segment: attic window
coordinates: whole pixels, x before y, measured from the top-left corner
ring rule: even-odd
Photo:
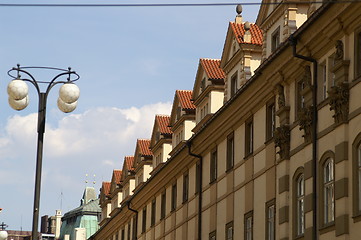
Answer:
[[[277,49],[280,44],[280,27],[279,27],[272,33],[271,42],[272,40],[271,44],[272,52],[273,52]]]
[[[177,109],[177,113],[176,117],[177,115],[177,120],[179,120],[181,116],[181,111],[182,111],[180,106],[179,105]]]
[[[201,92],[202,90],[203,92],[206,87],[206,82],[205,84],[206,78],[203,78],[201,82]]]
[[[156,132],[155,139],[157,141],[161,140],[160,139],[160,132]]]

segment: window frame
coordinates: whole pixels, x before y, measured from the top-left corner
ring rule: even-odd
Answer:
[[[275,100],[273,99],[267,103],[266,108],[266,142],[272,140],[274,137],[274,133],[276,126],[276,117]]]
[[[355,37],[354,41],[355,47],[354,55],[355,61],[354,72],[355,76],[354,79],[359,79],[357,78],[361,77],[361,28],[360,28],[355,31]]]
[[[177,204],[177,185],[176,183],[172,185],[171,194],[171,212],[174,212],[176,210]]]
[[[275,240],[276,219],[276,210],[275,199],[272,199],[266,203],[265,210],[266,211],[265,214],[266,218],[265,221],[266,225],[265,227],[266,231],[265,238],[267,240]],[[272,216],[270,216],[270,209],[273,208],[272,212]],[[270,232],[271,231],[273,232]]]
[[[231,76],[230,83],[230,96],[231,98],[236,95],[236,93],[238,89],[238,72],[236,72]]]
[[[251,155],[253,154],[254,146],[254,125],[253,116],[251,116],[245,123],[245,156],[246,158]]]
[[[271,37],[271,52],[274,52],[280,45],[281,41],[280,26],[279,26],[272,32]]]
[[[233,169],[234,165],[234,155],[235,149],[234,144],[235,146],[234,139],[234,131],[227,136],[227,149],[226,168],[226,172],[232,169]]]
[[[320,228],[326,228],[335,224],[335,202],[336,204],[335,195],[335,154],[329,150],[324,153],[321,158],[319,165],[320,166],[319,171],[319,191],[320,195],[319,200],[319,224]],[[330,199],[326,195],[329,191],[325,189],[329,189],[330,187],[331,199]],[[331,163],[331,172],[325,168]],[[332,175],[328,178],[326,178],[326,174],[324,174],[328,172]],[[330,200],[331,206],[328,205],[329,200]],[[331,216],[329,220],[328,216]],[[331,210],[333,212],[328,212]],[[331,213],[331,215],[328,214]]]
[[[250,211],[244,215],[244,240],[253,240],[253,211],[254,210]],[[247,224],[251,223],[250,224],[250,225]]]
[[[160,219],[163,220],[165,218],[166,214],[166,191],[164,191],[161,195],[161,208]]]
[[[225,240],[233,240],[234,233],[233,222],[233,221],[229,222],[225,225]],[[229,230],[231,230],[231,236],[229,236]]]
[[[209,234],[209,240],[216,240],[216,230],[215,230],[210,233]]]
[[[352,170],[353,175],[352,177],[353,185],[352,183],[353,209],[353,213],[354,221],[356,222],[361,221],[361,168],[361,133],[359,133],[352,144]]]
[[[142,211],[142,234],[146,232],[146,228],[147,216],[147,206],[145,206]]]
[[[201,189],[200,182],[201,182],[200,179],[201,173],[200,175],[201,167],[200,169],[200,164],[199,160],[196,164],[196,167],[195,172],[196,170],[195,179],[195,194],[198,194],[199,193]]]
[[[155,225],[156,219],[156,199],[154,199],[151,204],[151,222],[150,226],[153,227]]]
[[[210,183],[214,183],[217,179],[217,171],[218,159],[218,155],[217,146],[211,151],[210,158]]]
[[[182,200],[183,198],[183,203],[186,203],[188,201],[189,195],[189,175],[187,171],[183,176],[183,193]]]

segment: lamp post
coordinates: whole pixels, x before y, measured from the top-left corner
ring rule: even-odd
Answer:
[[[80,94],[79,88],[73,83],[81,77],[76,72],[71,70],[71,68],[65,69],[46,67],[21,67],[18,65],[8,71],[8,75],[14,79],[9,84],[7,89],[9,97],[9,105],[14,109],[19,111],[27,107],[29,102],[27,81],[28,82],[35,86],[39,97],[38,112],[38,123],[37,130],[38,134],[37,145],[36,173],[35,182],[33,216],[32,235],[32,240],[38,240],[38,235],[39,206],[40,200],[41,176],[42,166],[43,142],[45,128],[46,108],[47,98],[50,91],[56,84],[63,84],[59,91],[59,97],[57,101],[58,108],[65,113],[71,112],[76,108],[78,99]],[[32,74],[28,72],[28,69],[32,70],[36,69],[45,70],[52,70],[60,72],[50,81],[37,81]],[[46,90],[42,91],[39,84],[46,84]],[[23,79],[21,74],[27,75]]]

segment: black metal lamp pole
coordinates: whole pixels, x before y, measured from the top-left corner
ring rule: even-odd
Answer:
[[[32,239],[34,240],[38,239],[38,231],[39,209],[40,199],[41,179],[42,167],[43,147],[43,143],[45,128],[46,110],[47,98],[51,88],[58,84],[63,83],[72,83],[78,80],[80,77],[75,71],[71,71],[71,68],[68,68],[68,70],[56,68],[48,67],[21,67],[18,64],[17,66],[8,71],[8,75],[16,79],[20,79],[20,73],[24,73],[31,78],[27,79],[21,78],[21,80],[28,82],[34,85],[37,91],[39,97],[38,114],[38,125],[37,130],[38,134],[37,147],[36,172],[35,180],[34,203],[33,212]],[[25,69],[41,69],[54,70],[61,71],[61,73],[55,76],[50,82],[38,81]],[[40,88],[39,83],[44,84],[48,84],[45,92],[42,92]],[[58,80],[60,77],[68,75],[66,81],[62,81]],[[13,70],[17,72],[16,76],[12,75]],[[70,78],[74,75],[74,79]]]

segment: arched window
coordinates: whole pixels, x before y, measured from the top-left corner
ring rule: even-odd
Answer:
[[[305,195],[304,186],[304,175],[302,174],[300,175],[299,175],[296,181],[296,226],[297,230],[296,235],[299,236],[304,234],[305,225],[304,220],[304,199]]]
[[[334,220],[334,207],[335,203],[334,194],[334,163],[333,158],[328,158],[325,162],[323,166],[323,197],[324,219],[323,223],[326,224],[332,223]]]

